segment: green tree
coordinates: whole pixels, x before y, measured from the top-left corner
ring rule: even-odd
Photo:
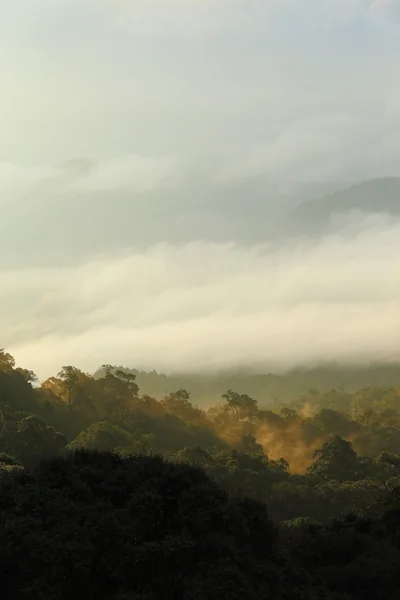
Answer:
[[[229,390],[221,396],[226,402],[230,412],[234,415],[239,419],[251,419],[257,416],[258,412],[258,402],[246,394],[242,394]]]
[[[190,400],[190,394],[184,389],[179,389],[176,391],[171,393],[163,399],[160,403],[163,408],[166,412],[179,418],[185,423],[201,426],[210,426],[204,412],[196,407],[194,407]]]
[[[0,371],[7,372],[12,372],[15,366],[15,361],[14,357],[13,357],[3,349],[0,349]]]
[[[278,598],[283,584],[280,579],[281,562],[277,548],[278,532],[264,504],[230,496],[200,470],[185,464],[170,464],[157,457],[131,457],[123,459],[117,455],[79,451],[64,459],[47,461],[28,477],[16,475],[6,486],[0,485],[0,554],[2,595],[6,598],[107,598],[111,600],[132,599],[254,600],[272,597]]]
[[[240,451],[250,455],[256,455],[264,456],[264,450],[262,445],[258,443],[254,435],[248,434],[244,434],[239,441],[239,447]]]
[[[79,388],[79,377],[82,372],[78,369],[72,366],[64,366],[58,374],[58,376],[64,384],[64,391],[63,389],[65,400],[70,407],[74,402],[78,394]]]
[[[92,450],[107,451],[112,451],[118,447],[132,447],[135,442],[134,436],[122,428],[105,421],[103,422],[95,423],[78,435],[76,439],[71,442],[68,447],[71,449],[84,448]]]
[[[338,435],[333,435],[316,450],[313,455],[314,460],[308,469],[308,473],[315,475],[326,480],[346,481],[357,478],[357,471],[359,468],[359,464],[357,455],[353,449],[351,443],[345,440]]]

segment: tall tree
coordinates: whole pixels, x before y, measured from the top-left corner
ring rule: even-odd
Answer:
[[[241,394],[236,392],[229,390],[221,396],[226,400],[230,412],[240,419],[250,419],[256,417],[258,413],[258,401],[245,394]]]
[[[0,371],[9,372],[13,371],[13,370],[15,366],[15,361],[14,357],[13,357],[3,349],[0,349]]]

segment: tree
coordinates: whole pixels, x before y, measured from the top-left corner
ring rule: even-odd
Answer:
[[[112,451],[119,447],[133,446],[135,439],[129,432],[106,421],[93,424],[87,429],[81,432],[69,445],[69,449],[85,448],[91,450],[108,451]]]
[[[173,458],[179,462],[186,462],[191,465],[200,466],[204,468],[210,466],[214,463],[214,459],[212,455],[206,450],[198,446],[193,447],[188,447],[184,448],[177,453]]]
[[[3,349],[0,349],[0,371],[8,372],[12,372],[15,366],[15,361],[14,357],[13,357]]]
[[[313,417],[313,422],[317,425],[324,431],[346,437],[357,432],[360,429],[359,424],[352,420],[346,415],[331,409],[323,409]]]
[[[30,370],[24,369],[18,367],[15,371],[17,373],[22,376],[27,383],[32,384],[37,383],[38,379],[38,378],[34,372]]]
[[[132,441],[130,446],[118,446],[113,449],[118,453],[122,456],[137,455],[145,455],[147,456],[160,453],[157,447],[156,438],[154,434],[142,434],[136,439]]]
[[[53,402],[66,402],[65,395],[65,386],[64,382],[61,378],[57,377],[50,377],[42,383],[41,390],[48,395],[52,397]]]
[[[108,410],[117,409],[130,409],[138,405],[138,396],[139,388],[136,382],[136,375],[114,367],[110,365],[104,365],[100,368],[105,375],[96,381],[99,392],[103,395],[104,404],[108,406]]]
[[[0,450],[16,457],[24,466],[31,467],[35,466],[41,459],[56,456],[59,452],[66,444],[65,436],[46,424],[43,420],[33,415],[29,415],[17,421],[9,421],[3,429],[0,441]]]
[[[14,358],[9,354],[0,349],[0,400],[3,404],[8,406],[12,410],[33,411],[38,408],[38,403],[36,395],[36,390],[32,389],[32,384],[35,379],[35,375],[30,371],[18,368],[14,369],[15,363]]]
[[[193,407],[190,401],[190,395],[188,391],[181,388],[176,391],[171,393],[162,400],[161,403],[169,413],[175,414],[181,411],[189,410]]]
[[[279,594],[281,561],[277,548],[277,529],[271,521],[265,506],[258,502],[231,497],[201,471],[186,464],[170,464],[157,457],[129,457],[124,459],[114,454],[80,451],[64,459],[45,461],[29,476],[16,475],[11,483],[0,488],[0,531],[2,542],[0,546],[0,580],[4,598],[26,598],[34,596],[39,598],[79,598],[140,599],[247,600],[288,597]]]
[[[251,419],[257,416],[258,412],[258,401],[245,394],[240,394],[231,390],[229,390],[221,396],[226,400],[229,411],[239,419]]]
[[[259,444],[254,436],[250,434],[245,434],[247,435],[243,435],[239,442],[240,451],[250,455],[259,455],[263,456],[264,452],[263,445]]]
[[[204,426],[208,425],[206,417],[203,411],[193,406],[190,400],[190,394],[184,389],[179,389],[176,391],[171,393],[159,402],[166,412],[172,415],[175,415],[185,423]]]
[[[79,376],[82,372],[80,370],[72,366],[64,366],[58,374],[58,376],[64,384],[64,388],[65,398],[70,407],[73,403],[78,391],[78,386]]]
[[[139,388],[135,380],[136,380],[136,376],[135,374],[126,372],[120,369],[119,369],[115,372],[115,376],[122,381],[123,381],[127,388],[131,392],[133,396],[137,396],[139,391]]]
[[[321,447],[316,450],[313,455],[314,460],[308,469],[309,473],[327,480],[330,479],[340,481],[352,480],[356,478],[356,474],[359,467],[357,454],[353,449],[351,443],[345,440],[338,435],[334,435],[329,438]]]

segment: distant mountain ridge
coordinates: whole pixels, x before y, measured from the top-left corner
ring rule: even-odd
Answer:
[[[299,225],[308,225],[317,228],[328,224],[331,217],[335,214],[341,214],[352,211],[360,211],[372,214],[386,213],[392,215],[400,215],[400,178],[392,177],[374,179],[363,182],[330,194],[322,198],[304,202],[294,209],[290,215],[290,220]]]

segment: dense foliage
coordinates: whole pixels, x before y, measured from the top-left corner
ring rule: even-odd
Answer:
[[[166,396],[170,391],[183,388],[190,391],[192,401],[201,406],[206,406],[212,403],[218,402],[222,394],[228,389],[233,389],[240,393],[246,393],[264,403],[276,407],[283,403],[291,403],[297,400],[300,394],[307,393],[309,389],[313,387],[323,392],[327,392],[333,388],[354,392],[364,387],[374,388],[388,385],[396,387],[400,385],[400,364],[381,363],[363,366],[327,364],[306,368],[296,368],[283,373],[272,373],[256,374],[247,372],[243,370],[216,374],[196,374],[178,373],[167,375],[154,371],[146,372],[135,369],[124,370],[134,374],[142,393],[159,398]],[[104,377],[104,368],[99,368],[94,375],[95,379]]]
[[[244,393],[227,390],[218,404],[199,409],[185,389],[178,389],[158,399],[140,393],[135,372],[105,365],[95,378],[71,366],[63,367],[60,373],[39,385],[33,372],[16,367],[12,356],[0,350],[0,582],[4,598],[87,599],[93,598],[140,599],[309,599],[393,599],[398,597],[397,569],[400,559],[400,388],[392,386],[367,387],[351,393],[335,388],[322,392],[313,388],[289,405],[268,405]]]

